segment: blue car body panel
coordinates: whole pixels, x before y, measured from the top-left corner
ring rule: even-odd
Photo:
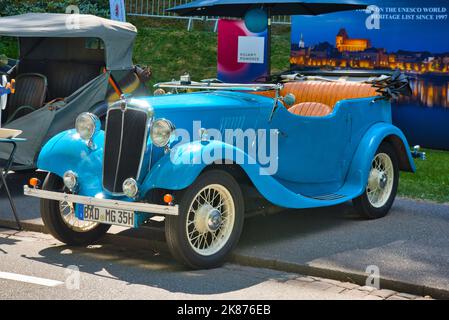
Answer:
[[[208,165],[226,160],[243,159],[238,165],[244,170],[258,191],[269,201],[277,206],[289,208],[308,208],[335,205],[352,199],[360,195],[365,189],[372,160],[377,149],[384,140],[393,137],[402,144],[402,158],[409,162],[402,166],[412,172],[415,168],[406,139],[400,130],[391,124],[391,105],[387,100],[368,98],[339,101],[330,115],[323,117],[305,117],[292,114],[280,103],[270,121],[274,100],[263,96],[234,92],[203,92],[143,98],[155,108],[155,118],[166,118],[173,122],[178,129],[183,129],[192,139],[184,142],[181,137],[172,143],[170,152],[166,153],[163,148],[153,147],[149,139],[143,162],[144,174],[138,177],[141,198],[152,189],[180,190],[189,187]],[[95,150],[90,150],[85,142],[81,140],[74,130],[68,130],[54,137],[43,147],[38,160],[38,168],[62,176],[67,169],[76,172],[79,178],[79,194],[109,198],[116,198],[102,188],[102,171],[104,132],[100,131],[94,138]],[[257,129],[274,134],[278,139],[272,141],[266,136],[267,149],[277,148],[276,167],[272,173],[274,163],[265,163],[232,144],[214,138],[217,134],[226,135],[226,129]],[[202,141],[198,133],[200,128],[208,129],[209,140]],[[126,201],[138,201],[140,197],[134,200],[122,196]],[[233,155],[232,159],[228,159],[227,155]]]

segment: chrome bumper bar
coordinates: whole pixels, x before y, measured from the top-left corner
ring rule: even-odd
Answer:
[[[174,206],[169,206],[135,202],[131,202],[108,199],[101,199],[90,197],[64,193],[31,188],[24,184],[24,194],[28,196],[53,200],[62,201],[87,205],[91,205],[111,209],[133,211],[165,215],[178,215],[178,205]]]

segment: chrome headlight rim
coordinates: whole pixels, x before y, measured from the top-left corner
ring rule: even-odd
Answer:
[[[95,114],[88,112],[82,112],[76,119],[75,124],[75,128],[81,139],[88,141],[92,140],[96,133],[98,133],[101,129],[101,122],[99,118]]]
[[[63,176],[63,180],[64,186],[73,192],[78,186],[78,175],[74,172],[71,170],[69,170],[65,172]]]
[[[165,147],[173,140],[175,131],[176,129],[174,125],[171,121],[164,118],[160,118],[153,121],[151,125],[150,131],[150,135],[151,141],[155,146],[160,147]],[[156,131],[156,128],[165,130],[165,135],[164,133],[162,137],[160,132]]]
[[[122,190],[125,195],[130,198],[135,198],[138,194],[139,190],[137,182],[134,178],[128,178],[124,180],[122,184]]]

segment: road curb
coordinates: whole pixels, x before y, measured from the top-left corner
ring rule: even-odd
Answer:
[[[20,221],[21,225],[23,229],[18,231],[27,231],[43,233],[48,233],[44,225],[39,224],[30,222],[26,222]],[[15,221],[6,220],[0,219],[0,228],[4,227],[6,228],[15,229],[17,230],[17,225]]]
[[[362,286],[366,285],[367,274],[353,271],[346,271],[323,268],[307,265],[287,262],[244,255],[237,253],[232,253],[230,261],[237,264],[246,266],[271,269],[286,272],[295,273],[308,276],[324,278],[345,282],[350,282]],[[401,281],[389,278],[380,277],[380,284],[382,289],[387,289],[399,292],[407,293],[422,296],[430,296],[435,299],[449,299],[449,290],[435,288]]]
[[[230,262],[249,267],[264,268],[310,276],[330,279],[345,282],[350,282],[364,287],[367,276],[366,274],[354,271],[348,271],[336,270],[301,264],[293,263],[270,259],[266,259],[242,254],[237,252],[231,253]],[[435,288],[401,281],[389,278],[381,277],[380,282],[382,289],[385,289],[422,296],[430,296],[436,299],[449,299],[449,290]],[[165,242],[117,234],[107,234],[103,240],[106,243],[124,246],[137,247],[143,249],[151,249],[168,253],[168,248]],[[29,222],[22,222],[24,231],[28,231],[44,233],[48,233],[45,227],[40,224]],[[16,227],[15,222],[0,219],[0,225],[7,227]]]

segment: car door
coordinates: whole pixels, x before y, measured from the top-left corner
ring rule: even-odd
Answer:
[[[343,183],[350,160],[349,152],[351,143],[351,115],[343,107],[324,117],[308,117],[300,116],[290,113],[286,108],[280,107],[274,115],[269,126],[278,130],[278,170],[274,177],[291,190],[304,195],[321,195],[337,191]]]

